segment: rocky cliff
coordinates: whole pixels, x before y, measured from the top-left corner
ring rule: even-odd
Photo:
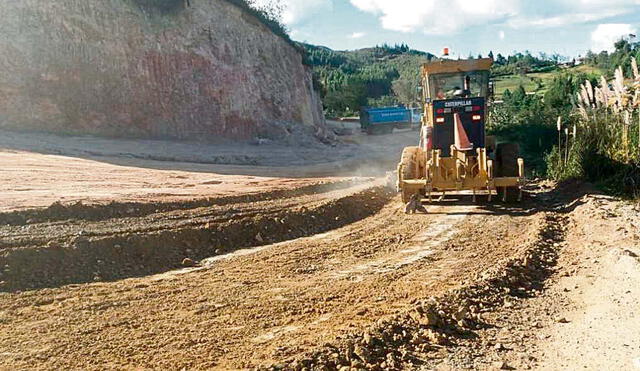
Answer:
[[[273,33],[258,19],[224,0],[5,0],[0,4],[0,128],[125,137],[188,139],[226,139],[247,140],[260,136],[272,136],[284,126],[304,126],[322,137],[326,128],[319,98],[313,89],[311,71],[302,64],[302,56],[291,44]]]

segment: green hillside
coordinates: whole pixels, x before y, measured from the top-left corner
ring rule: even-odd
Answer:
[[[414,50],[405,45],[390,46],[386,45],[352,51],[335,51],[325,47],[302,44],[307,52],[306,63],[313,67],[316,86],[321,92],[328,117],[335,116],[349,115],[359,111],[362,106],[375,106],[413,103],[416,99],[416,90],[419,84],[419,76],[420,66],[435,57],[431,54]]]
[[[515,74],[499,76],[494,76],[493,80],[495,84],[495,93],[496,99],[502,99],[504,91],[508,90],[512,92],[522,86],[527,93],[534,93],[543,96],[547,91],[554,78],[561,74],[566,74],[586,76],[598,76],[602,74],[601,70],[592,66],[580,65],[575,67],[563,69],[556,68],[547,72],[538,72],[522,74]]]
[[[411,105],[417,103],[417,88],[420,83],[420,65],[435,58],[433,54],[415,50],[404,44],[392,46],[386,45],[351,51],[336,51],[325,47],[306,44],[299,44],[306,52],[306,63],[313,67],[316,87],[321,92],[327,116],[331,117],[351,115],[359,111],[361,106],[383,106],[399,104]],[[496,98],[501,99],[506,90],[512,92],[522,86],[527,93],[544,94],[554,77],[561,70],[557,67],[559,56],[548,57],[544,55],[535,57],[528,53],[518,53],[505,57],[499,54],[488,53],[495,61],[491,76],[496,83]]]

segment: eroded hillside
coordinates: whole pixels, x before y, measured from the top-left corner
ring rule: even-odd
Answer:
[[[172,0],[161,6],[146,0],[67,0],[55,1],[26,0],[1,2],[0,41],[0,128],[127,137],[193,139],[210,139],[227,138],[244,140],[256,137],[276,137],[297,124],[304,124],[312,134],[323,136],[325,132],[320,99],[314,91],[310,70],[302,64],[302,56],[294,46],[272,32],[256,18],[225,0],[182,1]]]

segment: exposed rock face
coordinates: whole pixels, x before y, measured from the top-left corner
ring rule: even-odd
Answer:
[[[21,0],[0,1],[0,128],[125,137],[192,139],[251,139],[274,128],[282,131],[276,123],[285,122],[304,125],[322,136],[326,127],[319,98],[314,91],[310,69],[302,65],[302,56],[293,46],[274,34],[254,17],[224,0],[164,0],[155,2],[169,5],[158,6],[149,0]]]

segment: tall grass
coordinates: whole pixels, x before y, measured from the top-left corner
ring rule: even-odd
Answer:
[[[547,158],[549,175],[558,180],[573,178],[584,178],[598,183],[611,192],[640,198],[640,74],[635,58],[632,62],[633,75],[625,79],[622,67],[617,67],[614,80],[609,81],[604,77],[600,78],[599,84],[595,86],[588,80],[583,83],[573,102],[574,108],[571,119],[566,122],[558,121],[558,145]]]

